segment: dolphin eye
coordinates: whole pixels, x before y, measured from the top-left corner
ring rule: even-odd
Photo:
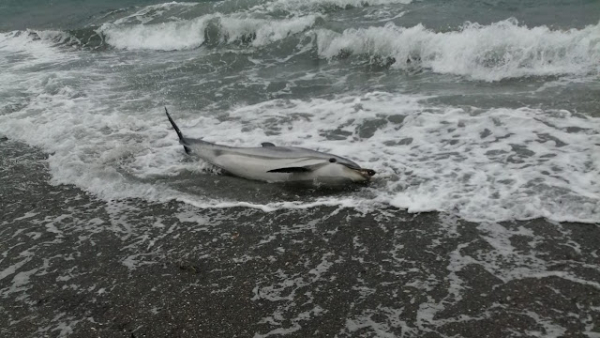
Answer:
[[[334,163],[338,161],[334,158],[330,158],[329,161],[330,163]]]

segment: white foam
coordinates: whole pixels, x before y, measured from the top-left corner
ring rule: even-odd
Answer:
[[[104,34],[107,43],[117,48],[135,50],[141,49],[154,50],[183,50],[199,48],[205,41],[207,28],[210,23],[218,31],[213,38],[218,39],[218,43],[235,43],[246,37],[250,38],[253,46],[260,46],[284,39],[288,36],[299,33],[313,26],[319,16],[310,15],[294,18],[279,20],[250,18],[239,15],[226,16],[219,14],[210,14],[190,20],[183,20],[154,24],[123,25],[116,23],[106,23],[99,28],[98,32]]]
[[[308,15],[302,17],[292,18],[284,20],[245,19],[227,18],[222,18],[221,23],[222,27],[225,28],[226,34],[229,38],[229,41],[235,41],[246,35],[255,33],[256,37],[252,42],[252,46],[263,46],[283,39],[290,35],[299,33],[311,27],[315,24],[316,19],[320,17],[316,15]]]
[[[476,79],[491,81],[517,77],[571,74],[582,75],[592,73],[597,75],[600,71],[600,24],[588,26],[582,29],[554,30],[544,26],[530,28],[519,24],[514,18],[487,25],[481,25],[474,23],[467,23],[458,31],[436,32],[421,25],[405,28],[389,23],[385,26],[346,30],[341,34],[326,30],[318,30],[318,50],[320,57],[331,58],[345,54],[365,55],[374,58],[395,58],[394,68],[415,68],[415,63],[438,73],[463,75]]]
[[[165,12],[176,9],[185,10],[194,7],[198,5],[198,3],[184,2],[176,2],[171,2],[147,6],[140,9],[134,13],[125,17],[119,19],[115,21],[115,25],[116,24],[140,23],[144,24],[149,22],[156,18],[164,17]]]
[[[398,183],[398,188],[403,190],[395,195],[390,203],[413,212],[435,210],[454,212],[471,220],[500,220],[516,218],[523,219],[541,217],[546,217],[556,220],[593,222],[597,217],[600,206],[600,188],[594,181],[599,172],[593,163],[597,163],[599,120],[576,117],[565,111],[549,112],[522,108],[518,109],[495,109],[473,116],[460,109],[449,110],[441,114],[428,113],[408,118],[404,123],[405,136],[421,141],[413,145],[406,155],[419,160],[405,163],[419,179],[412,184],[406,182]],[[581,128],[588,131],[580,133],[568,133],[569,128]],[[550,140],[546,135],[554,136],[558,141]]]
[[[409,4],[413,0],[277,0],[258,5],[252,8],[251,11],[260,12],[277,12],[281,11],[293,13],[306,13],[306,11],[318,11],[327,10],[332,8],[341,9],[345,9],[353,7],[359,7],[382,6],[386,5]]]
[[[98,32],[105,35],[105,41],[109,44],[117,48],[134,50],[139,49],[162,50],[166,51],[171,50],[178,50],[193,49],[199,47],[204,41],[204,30],[209,18],[205,17],[201,17],[192,20],[169,22],[159,24],[147,25],[121,26],[117,24],[107,23],[101,26]]]
[[[358,207],[380,202],[407,209],[411,212],[446,211],[473,221],[519,219],[542,217],[562,221],[598,222],[600,206],[600,188],[594,179],[599,176],[598,166],[600,119],[577,116],[565,111],[545,111],[525,108],[470,111],[449,107],[425,107],[415,98],[385,93],[372,93],[359,97],[343,97],[333,100],[290,101],[276,100],[232,110],[226,123],[210,119],[194,122],[198,127],[186,132],[192,136],[205,136],[206,140],[233,145],[257,144],[267,139],[277,144],[298,145],[346,156],[378,171],[380,186],[373,188],[376,199],[368,201],[354,198],[322,198],[309,202],[281,202],[264,205],[245,201],[210,203],[214,206],[228,207],[235,205],[259,207],[265,210],[331,205]],[[389,123],[367,140],[357,139],[357,126],[374,119],[381,119],[398,114],[406,116],[401,125]],[[351,133],[345,141],[324,140],[326,130],[345,125],[344,130]],[[285,135],[268,137],[263,133],[270,123],[285,131]],[[399,142],[411,138],[410,145]]]
[[[164,183],[157,183],[153,178],[177,175],[182,172],[194,172],[198,175],[215,175],[200,171],[207,164],[187,161],[172,131],[165,122],[162,111],[149,112],[125,108],[133,95],[111,91],[117,79],[92,68],[43,72],[19,72],[32,64],[28,60],[4,61],[9,66],[0,75],[0,96],[20,87],[31,96],[18,111],[0,115],[0,134],[42,149],[51,154],[48,160],[53,184],[74,184],[105,199],[136,197],[155,201],[180,200],[198,207],[214,208],[251,207],[267,211],[292,208],[304,209],[323,206],[369,210],[382,205],[390,205],[413,212],[444,211],[472,221],[495,221],[544,217],[558,221],[600,222],[600,187],[597,182],[600,172],[600,119],[573,114],[567,111],[530,109],[468,109],[431,105],[426,97],[378,92],[357,95],[347,94],[327,99],[295,100],[272,100],[253,105],[239,106],[220,114],[220,119],[210,117],[214,112],[177,111],[177,120],[186,135],[233,146],[248,146],[270,141],[276,144],[307,147],[344,156],[378,172],[374,183],[356,193],[265,203],[239,198],[183,193]],[[54,52],[59,60],[77,60],[78,52],[66,52],[47,46],[45,42],[3,35],[5,48],[21,48],[34,55],[39,48],[42,60]],[[132,100],[153,102],[151,97],[140,97],[138,92]],[[90,79],[82,89],[74,79]],[[363,132],[373,123],[379,126],[370,133]]]
[[[42,63],[54,64],[78,61],[79,53],[70,51],[64,52],[50,46],[43,40],[33,40],[29,35],[24,38],[19,33],[3,41],[8,42],[0,47],[0,57],[4,51],[18,49],[30,54],[33,61],[28,58],[22,58],[15,60],[0,58],[7,66],[4,72],[0,73],[0,96],[19,90],[30,95],[30,99],[23,101],[24,107],[14,114],[1,116],[0,133],[16,140],[20,140],[54,154],[48,160],[53,176],[53,182],[79,185],[85,181],[89,183],[80,186],[85,187],[97,186],[93,190],[105,197],[111,196],[121,188],[127,189],[128,182],[118,171],[118,161],[129,154],[126,149],[139,149],[135,141],[121,148],[119,138],[105,142],[101,139],[107,136],[106,129],[114,136],[120,132],[126,132],[129,127],[138,128],[137,122],[121,115],[111,115],[112,111],[106,107],[105,103],[99,102],[106,93],[106,88],[112,79],[105,74],[100,77],[91,69],[79,70],[62,70],[54,69],[48,72],[28,71]],[[96,76],[93,80],[89,81],[85,92],[67,85],[77,79],[83,79]],[[156,188],[151,185],[146,185],[145,191],[151,196]],[[3,105],[15,102],[0,102],[0,109]],[[110,156],[116,152],[123,156]],[[117,166],[105,166],[107,162]],[[111,193],[104,194],[105,189]]]
[[[294,100],[274,100],[229,111],[226,121],[200,117],[190,121],[184,112],[178,112],[178,121],[186,136],[237,146],[259,144],[265,140],[284,145],[302,146],[345,156],[377,171],[376,181],[371,188],[373,198],[360,195],[321,197],[305,201],[276,201],[264,204],[249,200],[224,200],[218,196],[200,196],[179,192],[163,184],[145,183],[128,179],[124,172],[140,178],[175,175],[182,171],[197,171],[198,163],[185,160],[180,146],[158,112],[142,119],[135,116],[98,111],[89,98],[72,98],[73,93],[64,91],[52,96],[38,96],[39,104],[47,108],[40,114],[28,116],[27,110],[10,115],[0,116],[0,133],[54,153],[48,160],[54,182],[75,184],[106,199],[136,197],[162,201],[174,198],[199,207],[226,208],[240,206],[257,208],[267,211],[285,208],[309,208],[317,206],[349,207],[367,210],[381,204],[388,204],[414,212],[445,211],[473,221],[495,221],[544,217],[560,221],[598,222],[600,213],[600,188],[597,183],[599,157],[600,119],[574,115],[566,111],[545,111],[525,108],[472,111],[449,107],[433,107],[425,104],[424,98],[379,92],[356,96],[349,95],[332,99]],[[359,127],[372,121],[400,115],[405,117],[401,124],[388,122],[367,139],[360,139]],[[349,133],[345,140],[327,140],[327,134],[338,127]],[[267,136],[264,132],[274,125],[285,134]],[[35,100],[28,109],[37,109]]]
[[[77,55],[72,53],[64,53],[52,46],[62,43],[70,39],[73,39],[71,35],[65,32],[52,30],[40,31],[28,30],[26,31],[15,31],[4,33],[0,33],[0,66],[6,67],[11,66],[20,69],[46,63],[59,64],[63,62],[70,61],[77,58]],[[22,65],[15,65],[14,57],[19,55],[19,59]]]

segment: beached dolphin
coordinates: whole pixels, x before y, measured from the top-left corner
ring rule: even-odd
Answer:
[[[198,139],[185,138],[165,107],[167,116],[187,154],[194,154],[206,161],[228,172],[233,175],[249,179],[269,182],[310,181],[327,184],[341,184],[351,182],[368,182],[375,173],[374,170],[362,168],[353,161],[335,155],[298,147],[282,147],[269,143],[262,143],[262,147],[234,147],[219,145]]]

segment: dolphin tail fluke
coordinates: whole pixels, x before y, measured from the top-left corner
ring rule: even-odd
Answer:
[[[179,138],[180,142],[183,146],[186,153],[186,154],[190,154],[191,151],[189,147],[186,146],[184,137],[182,133],[168,112],[167,108],[165,106],[165,111],[168,118],[173,128],[176,132]]]

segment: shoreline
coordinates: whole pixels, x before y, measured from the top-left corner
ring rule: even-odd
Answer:
[[[432,213],[415,215],[391,208],[364,215],[351,209],[321,208],[267,212],[242,208],[201,210],[178,202],[159,204],[136,200],[104,202],[75,187],[50,185],[44,154],[17,142],[1,141],[2,170],[0,174],[0,210],[4,218],[0,224],[0,336],[17,337],[192,337],[341,336],[479,337],[538,336],[600,336],[600,267],[598,263],[600,232],[599,224],[557,223],[541,220],[480,224],[465,222],[451,215]]]

